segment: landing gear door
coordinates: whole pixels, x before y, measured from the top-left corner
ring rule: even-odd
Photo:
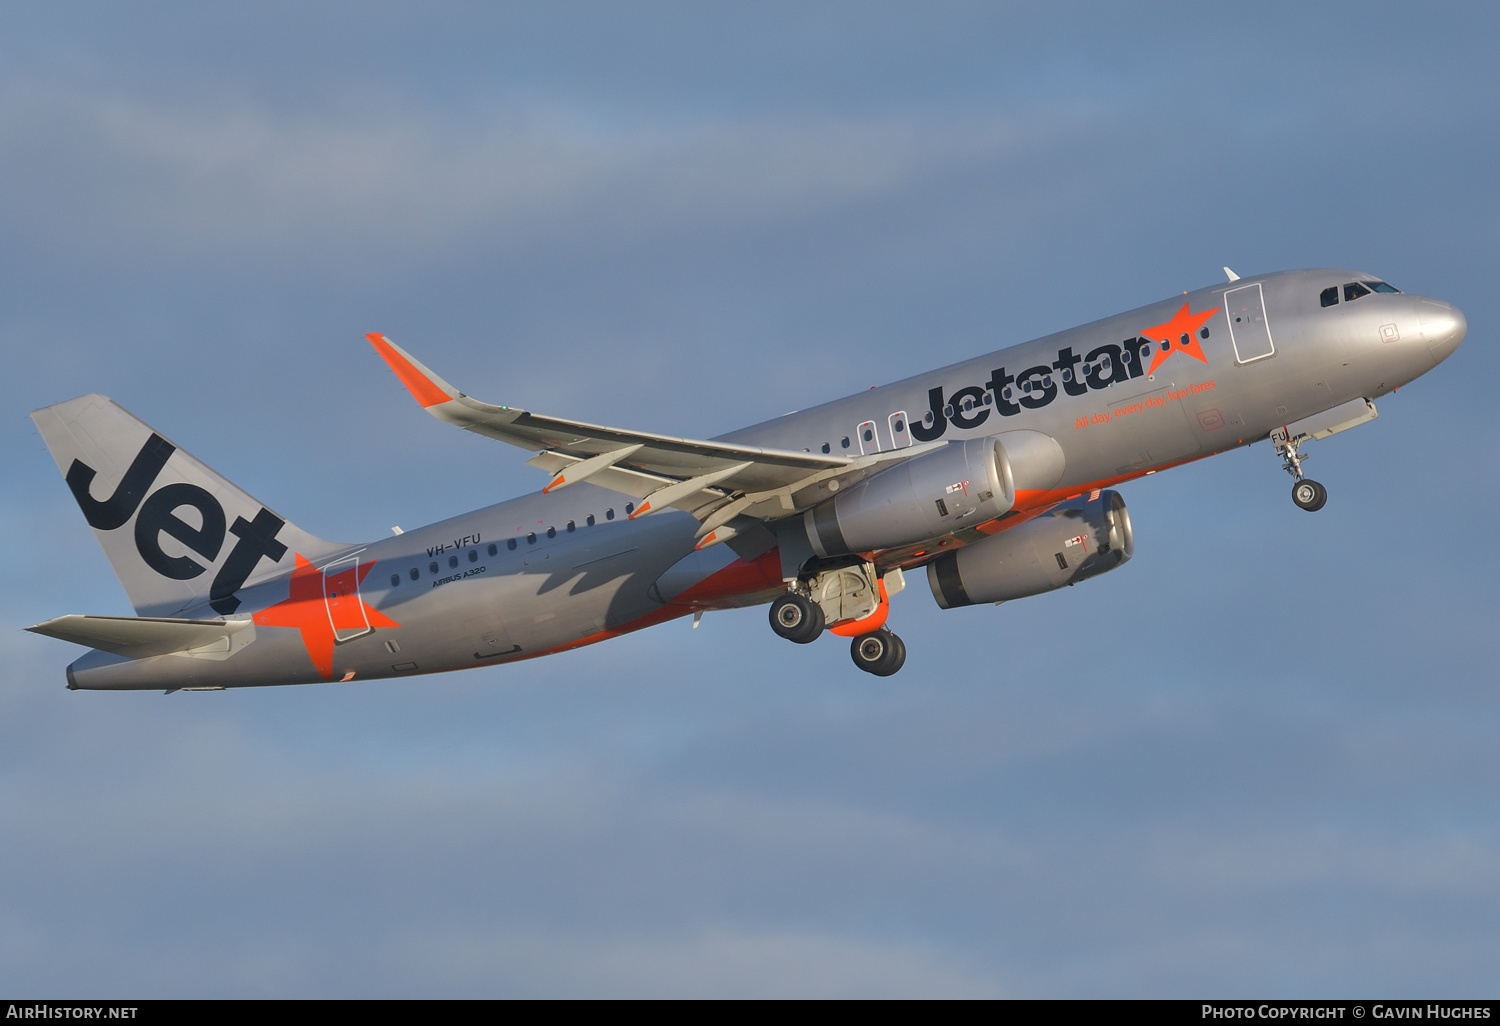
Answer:
[[[1276,353],[1267,320],[1261,284],[1257,283],[1229,290],[1225,294],[1225,309],[1237,363],[1243,364],[1272,356]]]
[[[322,571],[325,605],[337,645],[374,632],[374,628],[369,622],[359,591],[358,557],[356,556],[338,560],[325,566]]]

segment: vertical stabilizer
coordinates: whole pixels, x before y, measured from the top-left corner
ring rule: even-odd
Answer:
[[[205,615],[229,616],[240,607],[237,591],[293,569],[296,553],[315,561],[349,547],[313,537],[291,524],[104,396],[91,394],[38,410],[30,414],[139,616],[173,616],[201,606]]]

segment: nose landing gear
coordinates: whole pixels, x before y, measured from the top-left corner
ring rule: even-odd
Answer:
[[[1322,508],[1327,500],[1327,489],[1319,483],[1310,479],[1304,479],[1294,483],[1292,494],[1293,501],[1300,508],[1310,511],[1316,511]]]
[[[1270,436],[1275,452],[1283,459],[1283,467],[1294,479],[1292,498],[1297,507],[1311,512],[1321,509],[1327,502],[1327,489],[1318,482],[1303,477],[1302,464],[1308,457],[1300,453],[1300,444],[1308,436],[1300,435],[1295,439],[1290,437],[1286,427],[1279,427],[1271,432]]]

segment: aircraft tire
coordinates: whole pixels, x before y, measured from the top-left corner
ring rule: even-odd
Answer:
[[[904,662],[905,646],[895,634],[883,628],[854,638],[851,643],[851,658],[859,669],[877,676],[890,676],[899,670]]]
[[[1304,479],[1295,483],[1292,492],[1293,501],[1299,507],[1310,512],[1319,510],[1327,503],[1327,489],[1319,483],[1310,479]]]
[[[895,675],[904,665],[907,654],[906,647],[903,640],[893,632],[888,632],[894,647],[893,662],[888,675]]]
[[[821,607],[800,594],[790,592],[778,598],[771,604],[769,617],[772,630],[781,637],[798,644],[807,644],[817,639],[822,633],[825,622]]]

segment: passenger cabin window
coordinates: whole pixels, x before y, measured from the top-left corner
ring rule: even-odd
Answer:
[[[613,520],[615,516],[615,512],[613,508],[608,508],[606,511],[605,516],[607,520]]]
[[[450,569],[456,569],[459,563],[457,555],[453,555],[448,558],[448,564]]]
[[[436,575],[439,571],[438,562],[434,561],[429,564],[429,570],[430,574]]]
[[[471,563],[477,562],[479,557],[477,550],[471,549],[468,553],[468,558]]]
[[[633,513],[635,509],[635,503],[627,503],[625,506],[625,511],[627,516]]]
[[[826,442],[821,445],[821,451],[826,454],[831,453],[831,447],[830,443]]]
[[[1343,291],[1343,298],[1346,303],[1370,294],[1370,290],[1358,282],[1344,284]]]
[[[557,532],[555,526],[549,526],[546,531],[546,534],[549,539],[555,538]]]
[[[391,585],[393,588],[399,586],[400,580],[400,574],[391,574]]]
[[[1338,286],[1333,286],[1323,290],[1320,295],[1320,302],[1322,307],[1330,307],[1338,304]]]
[[[507,540],[507,548],[510,550],[515,550],[517,547],[517,541],[514,537]]]
[[[594,514],[589,514],[586,518],[586,525],[590,527],[595,525],[596,520]]]
[[[498,550],[496,544],[490,543],[487,548],[487,552],[490,557],[496,557]]]
[[[849,436],[844,436],[841,441],[841,446],[847,450],[850,446],[851,442]]]
[[[419,580],[420,572],[418,568],[413,567],[409,571],[409,576],[412,581],[416,581]]]
[[[576,530],[576,525],[574,521],[571,520],[567,522],[566,529],[568,532],[572,532]]]
[[[535,544],[537,540],[537,536],[535,532],[532,532],[527,535],[526,541],[527,540],[528,545]]]

